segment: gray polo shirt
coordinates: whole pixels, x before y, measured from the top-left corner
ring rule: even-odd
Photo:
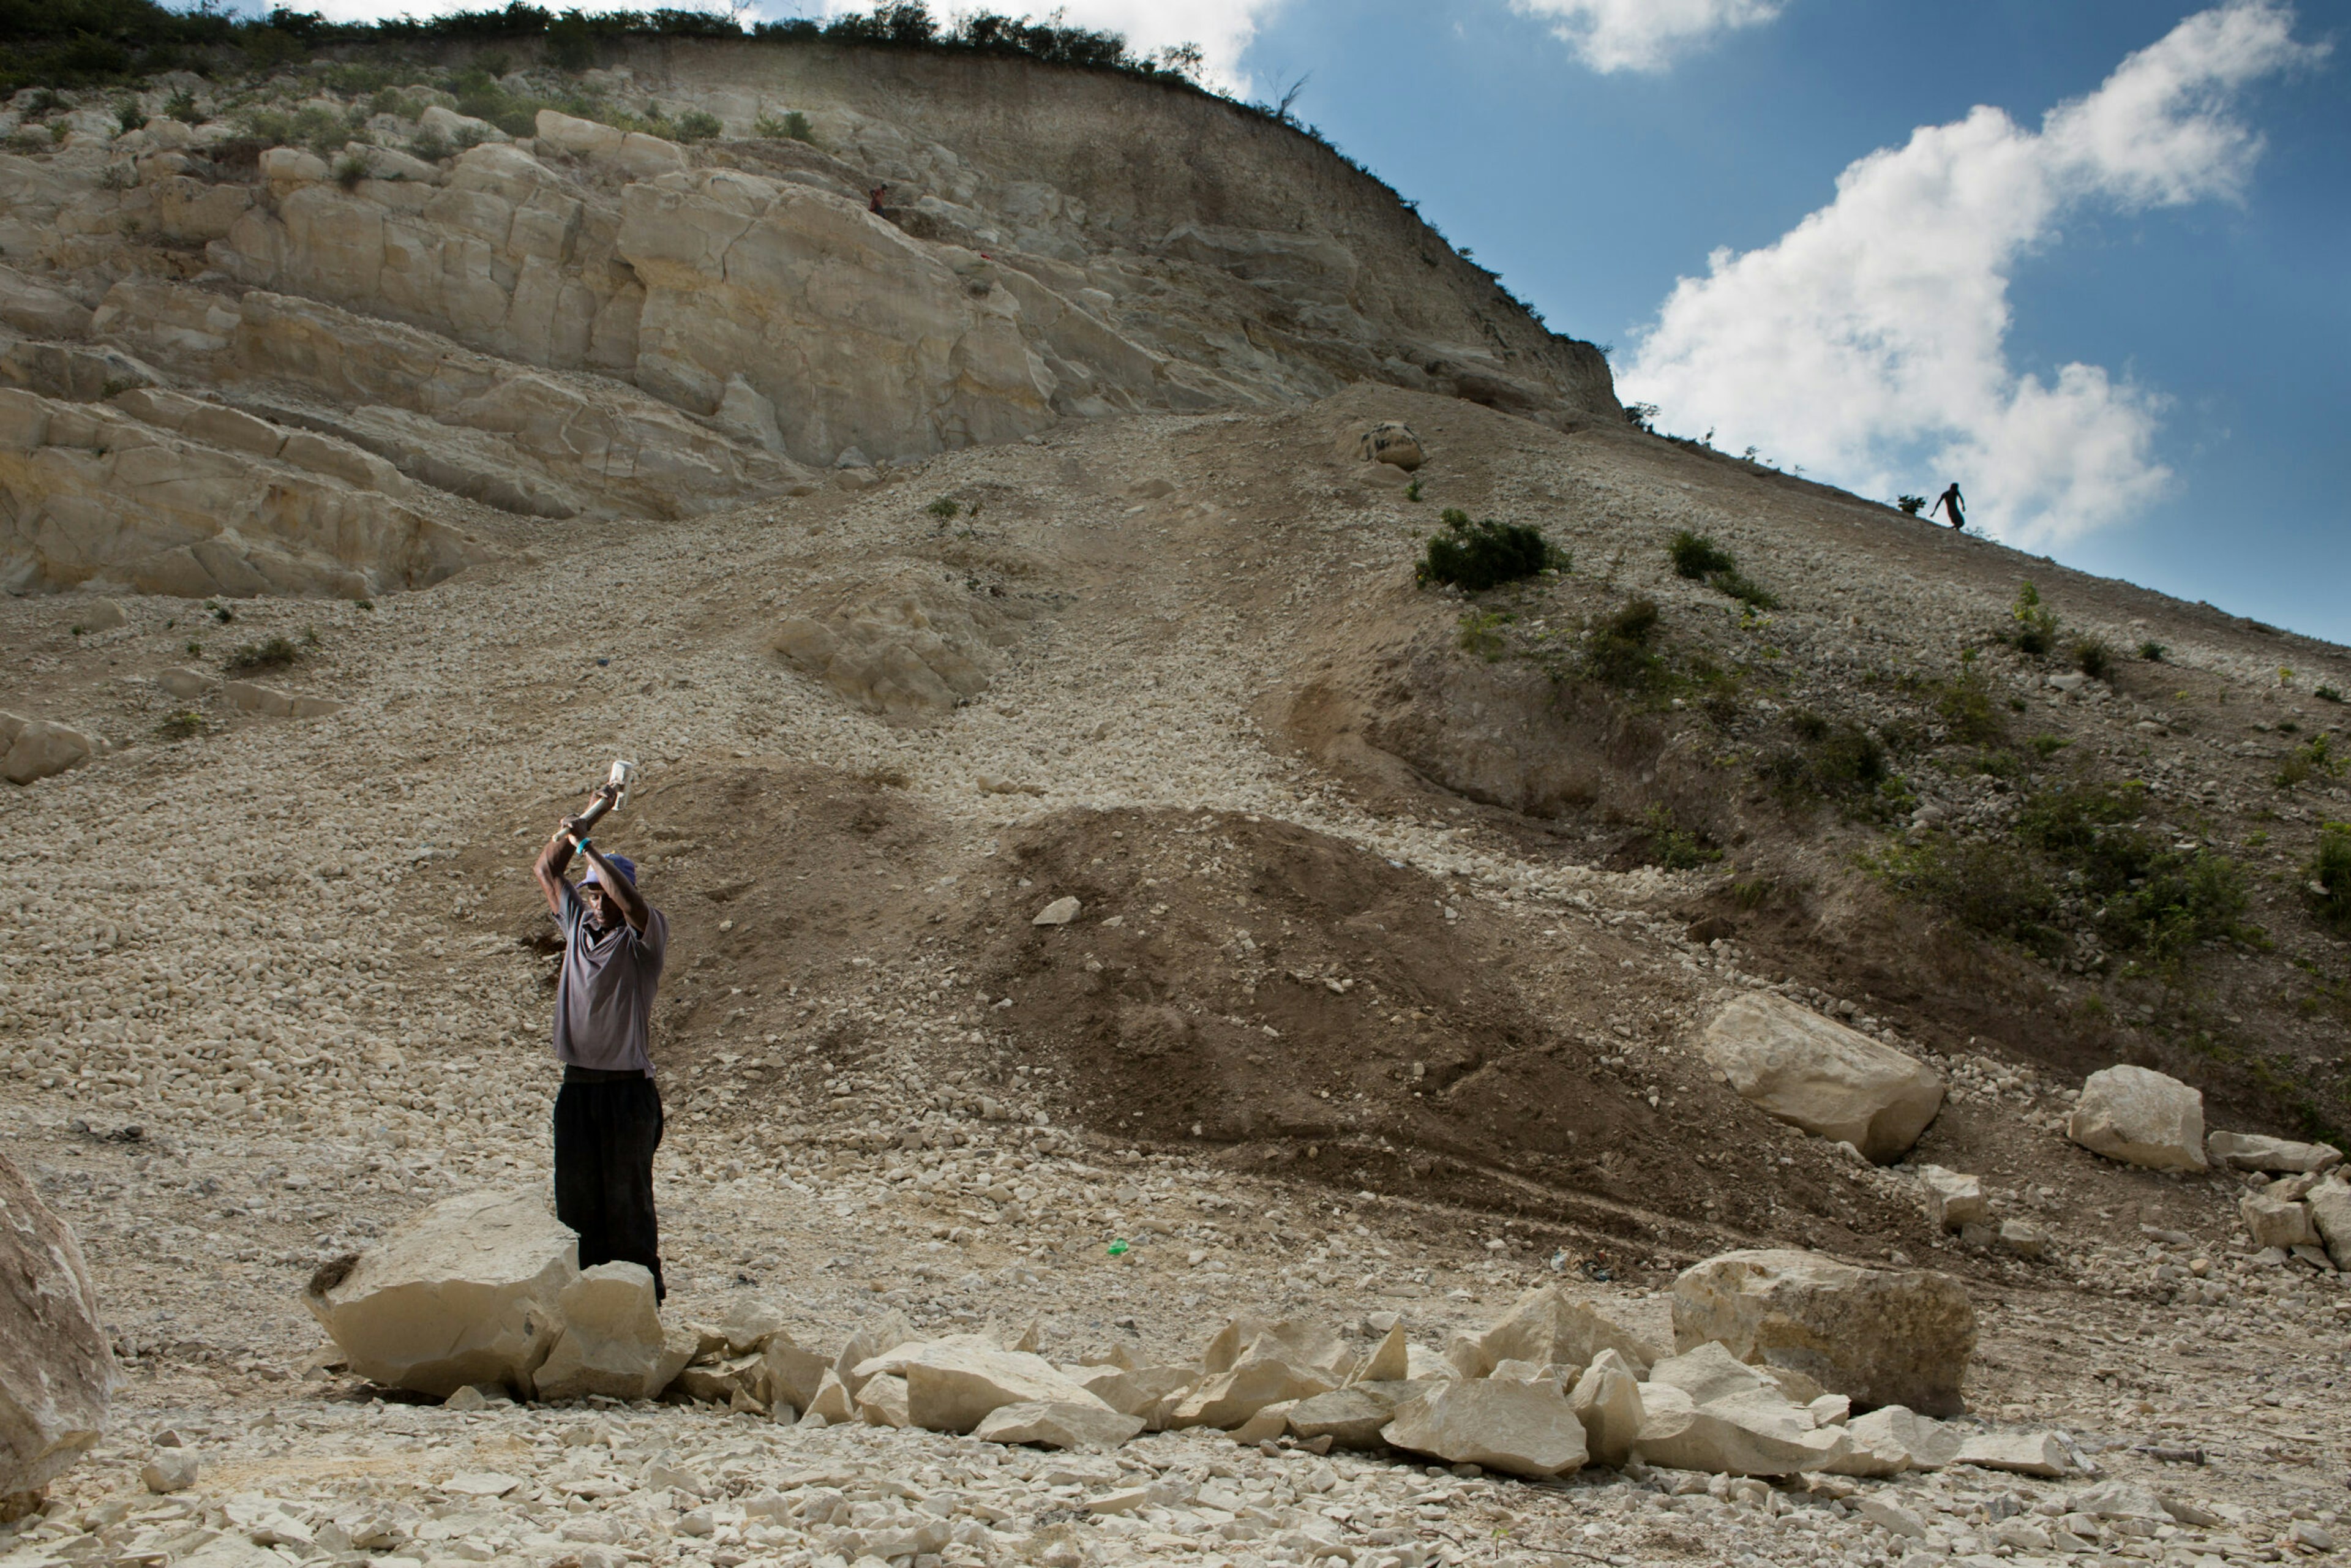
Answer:
[[[600,936],[588,926],[586,904],[571,883],[565,883],[559,922],[566,941],[557,990],[553,1035],[554,1055],[564,1063],[598,1071],[653,1073],[648,1047],[650,1014],[665,954],[666,917],[651,906],[643,934],[618,919]]]

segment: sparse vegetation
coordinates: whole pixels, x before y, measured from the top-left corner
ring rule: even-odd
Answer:
[[[1920,515],[1926,504],[1926,499],[1923,496],[1908,495],[1898,496],[1896,503],[1898,508],[1907,515],[1914,517]]]
[[[768,113],[759,116],[754,126],[755,136],[768,140],[789,140],[814,144],[811,122],[802,110],[791,110],[779,117]]]
[[[1540,530],[1530,525],[1502,523],[1489,518],[1472,523],[1465,512],[1450,507],[1440,515],[1447,531],[1430,536],[1415,576],[1422,587],[1436,583],[1458,587],[1477,593],[1550,570],[1568,570],[1571,563],[1566,553],[1546,540]]]
[[[1416,504],[1423,499],[1422,481],[1416,477],[1409,482],[1405,492],[1405,500]]]
[[[2321,733],[2288,753],[2273,780],[2277,787],[2283,789],[2295,789],[2315,777],[2330,779],[2339,777],[2343,771],[2343,761],[2333,756],[2328,737]]]
[[[225,624],[235,622],[236,617],[234,612],[216,603],[211,603],[206,606],[207,612],[216,622]]]
[[[1458,624],[1458,645],[1464,650],[1479,656],[1489,663],[1497,662],[1508,653],[1509,644],[1499,630],[1517,618],[1508,612],[1472,612],[1462,617]]]
[[[2138,826],[2146,803],[2140,788],[2068,783],[2043,789],[2027,800],[2008,836],[1971,839],[1935,832],[1915,846],[1889,851],[1876,864],[1887,880],[1987,935],[2013,940],[2052,961],[2065,955],[2071,931],[2088,928],[2110,951],[2136,955],[2163,968],[2177,968],[2203,943],[2227,939],[2259,943],[2264,937],[2242,920],[2250,903],[2241,866],[2203,848],[2173,843],[2170,832]]]
[[[1995,746],[2006,740],[2007,726],[1996,706],[1988,677],[1972,660],[1964,661],[1958,679],[1932,684],[1933,709],[1953,741],[1967,745]]]
[[[1681,827],[1670,807],[1661,804],[1652,806],[1644,820],[1650,861],[1666,870],[1689,870],[1719,862],[1723,854],[1708,841],[1703,833]]]
[[[290,667],[304,656],[303,650],[282,634],[276,634],[260,643],[240,646],[230,653],[224,661],[224,670],[232,674],[260,673]]]
[[[164,738],[175,740],[193,738],[204,733],[206,727],[203,715],[193,710],[183,710],[171,715],[157,725],[157,733]]]
[[[943,522],[953,519],[960,511],[959,504],[953,497],[942,496],[927,505],[925,509],[927,514]]]
[[[723,134],[723,123],[714,115],[703,110],[691,110],[678,117],[674,123],[676,140],[689,143],[713,140]]]
[[[1586,641],[1585,671],[1593,680],[1624,690],[1647,685],[1662,667],[1662,660],[1650,645],[1661,621],[1656,601],[1645,596],[1633,599],[1593,629]]]
[[[1740,573],[1733,557],[1705,536],[1685,529],[1677,533],[1667,548],[1678,577],[1704,581],[1728,596],[1761,611],[1778,607],[1775,596]]]
[[[2152,640],[2145,640],[2138,644],[2137,654],[2142,661],[2151,663],[2163,663],[2169,652],[2165,644]]]
[[[2102,681],[2109,680],[2115,664],[2115,655],[2110,646],[2096,636],[2078,639],[2071,645],[2071,653],[2076,667],[2086,676]]]
[[[2314,853],[2307,865],[2305,889],[2314,915],[2339,935],[2351,936],[2351,822],[2331,821],[2324,824]]]
[[[1832,800],[1851,815],[1883,820],[1909,797],[1893,771],[1887,748],[1879,737],[1851,720],[1833,720],[1807,710],[1798,710],[1789,717],[1794,742],[1766,754],[1760,769],[1766,781],[1788,803]]]
[[[333,178],[336,183],[347,191],[356,190],[357,185],[369,177],[369,164],[365,158],[355,153],[346,155],[338,161],[333,170]]]
[[[2047,654],[2055,646],[2059,623],[2053,610],[2043,601],[2035,584],[2029,580],[2022,584],[2011,611],[2011,625],[2004,639],[2019,651],[2036,657]]]
[[[2313,694],[2317,699],[2341,705],[2345,700],[2343,693],[2334,685],[2323,685],[2315,687]]]

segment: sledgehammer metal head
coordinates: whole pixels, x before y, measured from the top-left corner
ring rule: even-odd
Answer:
[[[636,777],[637,765],[628,760],[614,760],[604,785],[600,788],[586,809],[580,815],[580,825],[582,831],[624,803],[627,792]]]

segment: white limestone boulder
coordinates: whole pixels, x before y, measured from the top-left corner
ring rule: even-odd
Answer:
[[[62,773],[88,760],[95,753],[95,742],[81,731],[51,721],[21,719],[12,715],[0,715],[0,776],[14,784],[24,785]]]
[[[1886,1406],[1846,1422],[1847,1453],[1829,1468],[1835,1473],[1862,1477],[1886,1477],[1912,1469],[1935,1470],[1956,1462],[1964,1436],[1963,1430],[1897,1406]]]
[[[527,1395],[559,1330],[559,1296],[579,1276],[576,1234],[552,1218],[537,1188],[461,1193],[413,1215],[355,1260],[322,1268],[313,1278],[303,1300],[359,1375],[378,1383],[445,1398],[462,1385],[496,1385]]]
[[[634,1262],[612,1261],[583,1270],[562,1289],[556,1300],[562,1328],[534,1376],[537,1397],[549,1402],[600,1396],[625,1400],[652,1399],[666,1389],[693,1358],[699,1340],[690,1329],[665,1330],[660,1319],[655,1282],[650,1270]]]
[[[1921,1167],[1925,1206],[1929,1221],[1943,1230],[1958,1230],[1970,1224],[1987,1223],[1991,1211],[1980,1177],[1933,1166]]]
[[[2052,1432],[2035,1430],[1979,1433],[1964,1438],[1955,1459],[1957,1463],[2048,1479],[2063,1476],[2074,1469],[2063,1442]]]
[[[2338,1270],[2351,1271],[2351,1189],[2338,1176],[2332,1176],[2312,1186],[2304,1200],[2327,1255]]]
[[[1050,1402],[1022,1402],[999,1406],[989,1411],[971,1433],[977,1439],[1008,1445],[1027,1445],[1057,1448],[1114,1448],[1143,1431],[1143,1419],[1092,1405]]]
[[[1530,1479],[1542,1479],[1578,1470],[1589,1458],[1583,1423],[1554,1386],[1544,1383],[1479,1380],[1443,1382],[1400,1406],[1382,1434],[1390,1446],[1456,1464],[1471,1464]]]
[[[2343,1153],[2329,1144],[2295,1142],[2265,1135],[2215,1131],[2207,1135],[2205,1147],[2209,1163],[2215,1167],[2283,1175],[2323,1173],[2343,1164]]]
[[[1961,1387],[1976,1342],[1975,1316],[1967,1293],[1955,1279],[1931,1270],[1864,1269],[1797,1249],[1761,1249],[1724,1254],[1685,1270],[1675,1283],[1672,1313],[1677,1349],[1686,1352],[1708,1342],[1718,1342],[1740,1361],[1801,1373],[1829,1392],[1843,1394],[1863,1406],[1898,1404],[1932,1415],[1949,1416],[1964,1410]]]
[[[1376,1381],[1354,1383],[1340,1389],[1298,1400],[1288,1409],[1286,1420],[1288,1433],[1306,1442],[1329,1436],[1336,1447],[1353,1449],[1369,1449],[1380,1447],[1382,1431],[1401,1406],[1434,1387],[1434,1382]]]
[[[1112,1416],[1119,1415],[1108,1404],[1037,1354],[1010,1351],[969,1336],[956,1340],[910,1343],[861,1364],[856,1370],[865,1378],[897,1376],[905,1384],[907,1419],[914,1426],[935,1431],[970,1434],[993,1410],[1007,1405],[1027,1404],[1089,1408]]]
[[[2124,1063],[2090,1074],[2066,1125],[2067,1138],[2105,1157],[2150,1169],[2194,1171],[2208,1168],[2201,1092],[2164,1073]]]
[[[1571,1407],[1585,1428],[1587,1447],[1593,1460],[1613,1468],[1622,1468],[1639,1437],[1644,1413],[1637,1371],[1625,1356],[1614,1350],[1604,1350],[1595,1356],[1576,1384],[1570,1397]]]
[[[2309,1207],[2304,1202],[2283,1200],[2261,1192],[2252,1192],[2240,1198],[2240,1211],[2254,1247],[2287,1249],[2318,1243],[2321,1238]]]
[[[1827,1139],[1851,1143],[1871,1160],[1883,1164],[1897,1158],[1911,1146],[1939,1111],[1944,1087],[1940,1077],[1920,1061],[1768,991],[1736,997],[1718,1012],[1700,1039],[1701,1051],[1738,1092],[1771,1115]]]
[[[1462,1377],[1487,1377],[1499,1364],[1511,1360],[1582,1367],[1604,1350],[1615,1350],[1637,1375],[1646,1375],[1660,1351],[1553,1283],[1523,1293],[1503,1317],[1479,1335],[1458,1337],[1448,1348],[1448,1358]]]
[[[1804,1407],[1762,1396],[1733,1397],[1702,1405],[1680,1386],[1653,1381],[1642,1386],[1643,1422],[1632,1455],[1646,1463],[1668,1468],[1746,1476],[1780,1476],[1829,1469],[1845,1451],[1843,1428],[1817,1429]]]
[[[0,1154],[0,1502],[37,1492],[76,1463],[100,1438],[119,1375],[92,1283],[72,1229],[44,1203],[13,1162]]]

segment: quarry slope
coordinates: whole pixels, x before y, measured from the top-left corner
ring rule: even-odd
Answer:
[[[1029,1319],[1057,1357],[1195,1344],[1225,1312],[1261,1304],[1341,1322],[1366,1347],[1390,1313],[1425,1347],[1562,1278],[1660,1341],[1671,1274],[1726,1248],[1789,1244],[1958,1276],[1984,1324],[1967,1397],[1982,1422],[2061,1424],[2106,1472],[2214,1507],[2198,1551],[2283,1554],[2336,1509],[2346,1276],[2252,1248],[2234,1174],[2161,1175],[2094,1156],[2060,1130],[2084,1073],[2130,1060],[2198,1084],[2215,1129],[2323,1134],[2343,1124],[2346,946],[2308,889],[2325,822],[2339,820],[2343,650],[2080,573],[1625,424],[1589,350],[1541,333],[1342,163],[1206,101],[1107,82],[1038,97],[994,64],[800,54],[759,65],[679,47],[603,79],[608,99],[708,108],[730,134],[690,148],[571,117],[542,137],[341,181],[316,153],[151,120],[132,147],[92,103],[42,151],[6,155],[3,492],[16,593],[0,602],[0,708],[91,737],[88,760],[0,795],[0,1115],[16,1153],[80,1234],[131,1375],[114,1438],[59,1487],[56,1528],[16,1537],[27,1563],[88,1554],[163,1427],[192,1436],[224,1496],[304,1494],[325,1515],[426,1502],[466,1551],[556,1563],[559,1493],[673,1560],[713,1552],[646,1481],[652,1467],[792,1466],[847,1489],[981,1487],[1054,1567],[1176,1551],[1081,1529],[1073,1493],[1135,1476],[1244,1480],[1281,1531],[1331,1532],[1319,1471],[1194,1433],[1061,1469],[908,1435],[778,1430],[694,1406],[546,1413],[401,1408],[333,1372],[297,1298],[310,1271],[450,1191],[545,1180],[550,927],[528,862],[614,756],[641,762],[642,788],[600,838],[635,858],[674,932],[654,1037],[671,1124],[658,1169],[675,1316],[712,1322],[755,1296],[825,1336],[886,1305],[929,1333]],[[1898,1560],[1904,1542],[1810,1492],[1700,1502],[1627,1481],[1506,1489],[1440,1473],[1337,1524],[1358,1560],[1409,1539],[1646,1561]],[[1726,1002],[1767,992],[1845,1023],[1943,1077],[1948,1097],[1907,1160],[1877,1167],[1733,1094],[1698,1044]],[[1415,581],[1445,510],[1541,526],[1568,567],[1473,598]],[[2080,1489],[1958,1470],[1883,1489],[1970,1542]],[[1945,1233],[1922,1209],[1926,1165],[1973,1172],[2027,1244]],[[1409,424],[1426,457],[1412,475],[1357,455],[1380,423]],[[839,280],[887,316],[867,339],[820,313]],[[1208,184],[1156,162],[1182,133],[1217,151]],[[1687,529],[1736,563],[1684,578],[1670,549]],[[802,349],[799,402],[758,382],[778,347]],[[498,1504],[448,1489],[494,1466],[528,1479]],[[570,1433],[628,1475],[584,1481],[559,1456]],[[816,144],[750,134],[799,109]],[[1338,1458],[1336,1480],[1378,1490],[1373,1462]],[[2028,581],[2056,624],[2016,619]],[[1259,205],[1305,226],[1243,232]]]

